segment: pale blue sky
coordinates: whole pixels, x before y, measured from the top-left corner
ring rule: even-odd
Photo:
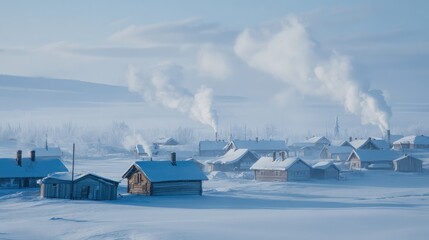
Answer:
[[[127,85],[127,72],[131,64],[147,77],[155,66],[167,62],[182,66],[184,70],[184,87],[192,90],[204,85],[213,89],[215,95],[230,95],[242,97],[262,105],[273,105],[270,99],[273,95],[285,94],[285,102],[296,96],[295,90],[269,74],[251,67],[234,54],[234,45],[239,34],[249,28],[259,28],[269,26],[289,16],[296,16],[305,27],[311,40],[323,56],[336,52],[347,55],[351,60],[353,78],[361,84],[367,84],[370,89],[380,89],[384,91],[389,102],[394,108],[404,103],[428,104],[429,74],[429,18],[427,1],[221,1],[51,1],[0,1],[0,74],[65,78],[117,85]],[[305,104],[333,103],[325,99],[315,96],[301,96]],[[205,65],[201,65],[201,53],[210,53],[210,61]],[[278,107],[291,107],[286,102]]]

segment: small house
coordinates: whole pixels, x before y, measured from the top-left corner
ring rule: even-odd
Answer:
[[[202,180],[208,180],[203,171],[192,161],[176,161],[176,157],[175,153],[172,153],[171,161],[137,161],[123,174],[122,178],[127,178],[127,183],[128,185],[127,192],[133,194],[142,194],[150,196],[173,195],[202,195]]]
[[[228,143],[224,148],[225,152],[226,152],[232,149],[236,150],[237,149],[247,149],[259,155],[260,156],[262,156],[275,152],[287,151],[286,144],[287,143],[283,140],[260,140],[257,138],[254,140],[233,140]]]
[[[225,152],[225,150],[224,149],[227,144],[226,142],[222,141],[215,141],[205,140],[199,142],[199,156],[204,157],[215,157],[223,155]]]
[[[429,149],[429,138],[428,136],[420,135],[414,135],[410,136],[407,136],[400,139],[394,142],[393,143],[393,148],[397,150],[408,149]]]
[[[253,153],[247,149],[231,149],[226,153],[222,156],[215,159],[207,162],[208,171],[249,171],[251,166],[258,160],[258,156]]]
[[[312,178],[323,179],[339,179],[340,177],[340,170],[333,162],[327,161],[321,161],[312,166],[311,175]]]
[[[311,166],[299,158],[296,157],[284,158],[284,155],[278,158],[273,153],[273,157],[261,157],[250,169],[255,172],[255,180],[266,181],[297,181],[306,180],[310,179],[311,173]]]
[[[22,158],[22,151],[17,151],[17,159],[11,158],[0,158],[0,188],[33,188],[38,187],[37,180],[45,177],[49,174],[53,172],[67,172],[68,170],[65,166],[60,159],[45,159],[36,157],[34,151],[32,151],[30,158]]]
[[[393,161],[393,163],[394,171],[403,172],[422,172],[423,170],[422,164],[422,160],[416,158],[408,155],[405,155]]]
[[[371,138],[366,138],[368,139],[357,139],[350,142],[348,143],[354,148],[352,149],[359,150],[363,149],[366,150],[379,150],[379,147],[373,142]]]
[[[73,179],[71,173],[67,172],[62,172],[58,173],[54,173],[40,180],[39,182],[41,189],[40,193],[43,198],[60,198],[64,199],[87,200],[115,200],[117,197],[117,190],[119,182],[102,177],[91,173],[85,174],[75,175]]]
[[[321,150],[320,154],[320,158],[323,159],[332,159],[342,161],[346,161],[350,154],[353,150],[353,148],[349,146],[326,146]]]
[[[397,159],[399,154],[397,152],[389,150],[363,150],[359,149],[352,152],[347,160],[349,163],[351,169],[356,168],[379,169],[393,169],[393,160]]]

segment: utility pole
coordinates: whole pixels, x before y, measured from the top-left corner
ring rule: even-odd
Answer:
[[[72,162],[72,171],[71,186],[70,199],[72,199],[73,201],[74,183],[74,171],[75,155],[75,143],[73,143],[73,147]]]

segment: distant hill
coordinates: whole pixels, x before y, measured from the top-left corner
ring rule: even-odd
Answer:
[[[102,103],[125,102],[141,102],[142,98],[138,94],[130,93],[126,87],[108,85],[104,84],[91,83],[77,80],[56,79],[37,77],[28,77],[5,75],[0,75],[0,108],[4,110],[7,109],[27,109],[37,107],[51,107],[74,106]]]

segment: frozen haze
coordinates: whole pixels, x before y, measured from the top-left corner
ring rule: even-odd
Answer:
[[[296,88],[305,95],[313,95],[325,97],[342,104],[348,112],[361,116],[362,123],[377,125],[384,134],[389,127],[389,120],[392,114],[390,107],[386,102],[382,91],[366,89],[351,77],[351,64],[348,57],[334,52],[329,57],[325,57],[317,52],[315,43],[311,41],[307,31],[300,21],[294,17],[288,17],[279,24],[281,26],[263,27],[256,29],[250,28],[243,31],[237,38],[234,48],[237,55],[252,67],[259,69],[270,74],[291,86]]]

